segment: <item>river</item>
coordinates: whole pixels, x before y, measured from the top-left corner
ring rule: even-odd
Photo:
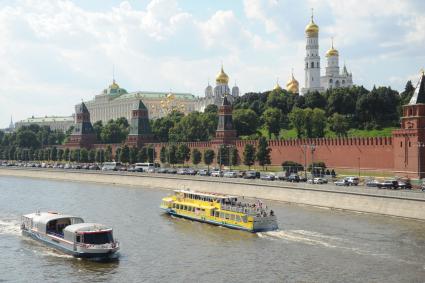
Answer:
[[[77,182],[67,182],[22,178],[0,177],[0,282],[425,282],[425,223],[420,221],[273,202],[266,202],[277,214],[280,231],[253,234],[170,217],[162,214],[159,208],[160,201],[169,191]],[[103,223],[113,227],[115,236],[121,243],[120,259],[116,262],[102,263],[76,259],[58,252],[20,235],[20,215],[36,211],[52,210],[82,216],[86,221]]]

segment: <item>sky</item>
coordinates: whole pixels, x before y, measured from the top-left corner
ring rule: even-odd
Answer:
[[[114,73],[117,83],[128,91],[158,91],[189,92],[203,97],[208,80],[213,84],[221,65],[230,78],[230,87],[237,83],[242,93],[271,90],[278,79],[281,85],[285,86],[293,68],[296,79],[304,86],[305,26],[309,23],[312,7],[315,21],[320,27],[320,55],[325,66],[325,52],[330,48],[332,36],[340,55],[340,65],[346,64],[356,85],[362,85],[369,89],[375,86],[389,86],[399,91],[403,90],[408,79],[417,82],[420,69],[425,67],[425,15],[425,1],[421,0],[290,0],[152,0],[136,1],[102,0],[0,0],[0,128],[8,126],[11,116],[16,121],[32,116],[59,115],[72,115],[75,105],[83,100],[90,100],[110,84]]]

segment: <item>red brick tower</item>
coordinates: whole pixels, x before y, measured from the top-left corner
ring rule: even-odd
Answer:
[[[396,175],[409,177],[412,178],[425,178],[425,94],[425,73],[422,71],[418,84],[410,101],[409,104],[403,106],[403,112],[401,120],[401,129],[393,131],[394,170]]]
[[[237,137],[236,131],[233,127],[232,112],[232,107],[226,96],[225,96],[222,104],[219,109],[219,119],[217,128],[216,132],[216,136],[213,142],[216,144],[234,144]]]
[[[65,147],[84,148],[91,148],[96,141],[96,136],[94,130],[90,121],[90,114],[85,104],[82,102],[78,108],[76,112],[76,122],[74,125],[74,130],[70,136],[68,141],[65,145]]]
[[[140,100],[137,107],[132,111],[131,119],[130,124],[130,132],[127,139],[126,143],[130,146],[138,147],[140,148],[144,143],[153,142],[153,134],[152,134],[149,122],[148,110],[142,101]]]

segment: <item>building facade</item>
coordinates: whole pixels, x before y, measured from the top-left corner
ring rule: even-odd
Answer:
[[[321,77],[321,61],[319,49],[319,26],[314,21],[313,15],[312,14],[310,23],[306,27],[305,31],[306,39],[306,53],[304,65],[305,75],[305,86],[301,89],[302,94],[306,94],[308,92],[315,92],[313,91],[323,92],[330,88],[345,87],[353,86],[352,73],[349,73],[345,65],[345,63],[341,72],[339,65],[339,52],[333,47],[333,41],[330,49],[326,53],[326,62],[325,75]]]
[[[203,112],[208,105],[213,104],[219,107],[222,105],[225,96],[227,95],[227,98],[230,103],[233,103],[234,99],[240,95],[239,91],[239,87],[235,84],[230,91],[229,84],[229,77],[224,71],[222,66],[220,71],[216,77],[216,84],[214,88],[208,83],[208,85],[205,90],[205,97],[198,97],[195,104],[195,110],[198,111]]]
[[[35,124],[41,127],[44,126],[49,126],[52,131],[57,130],[64,132],[65,132],[72,126],[73,126],[75,118],[74,116],[53,116],[37,117],[31,116],[33,117],[29,118],[16,122],[15,127],[19,128],[23,126],[28,126],[34,124]]]
[[[85,102],[85,104],[91,115],[92,122],[101,121],[106,124],[111,119],[116,119],[124,116],[130,122],[132,111],[139,103],[141,99],[148,110],[150,119],[159,118],[165,116],[171,111],[175,109],[187,114],[195,110],[196,97],[192,94],[188,93],[154,92],[140,91],[128,93],[126,89],[122,88],[113,79],[113,83],[99,94],[95,96],[92,100]],[[79,105],[76,105],[76,111]]]

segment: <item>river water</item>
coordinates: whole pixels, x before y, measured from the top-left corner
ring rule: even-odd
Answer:
[[[425,222],[273,202],[266,202],[277,213],[280,231],[253,234],[170,217],[162,214],[159,208],[160,200],[170,191],[126,187],[32,179],[0,177],[0,282],[425,282]],[[76,259],[58,252],[20,235],[19,225],[20,215],[36,211],[53,210],[81,216],[87,221],[98,222],[113,226],[115,235],[121,243],[120,260],[116,262],[102,263]]]

